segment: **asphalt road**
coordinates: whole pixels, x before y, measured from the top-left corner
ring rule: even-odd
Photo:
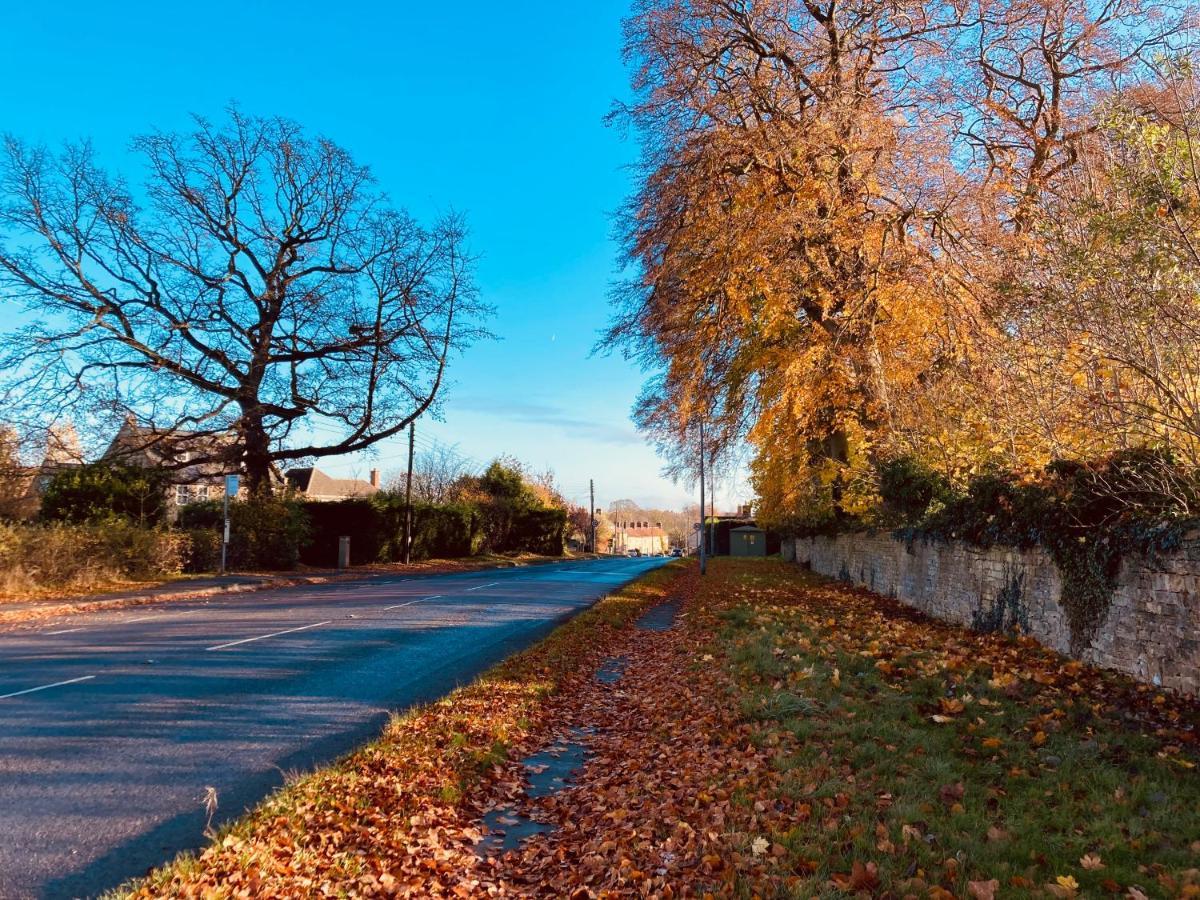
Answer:
[[[91,897],[185,850],[203,845],[206,788],[216,788],[219,806],[214,824],[235,817],[282,783],[285,773],[312,768],[377,735],[392,711],[440,696],[507,655],[528,645],[595,600],[665,560],[642,558],[586,561],[418,578],[401,577],[276,590],[88,614],[36,631],[0,634],[0,899]]]

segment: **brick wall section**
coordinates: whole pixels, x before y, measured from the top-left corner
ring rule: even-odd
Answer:
[[[1180,550],[1152,564],[1140,557],[1125,558],[1108,614],[1087,647],[1072,655],[1069,629],[1060,602],[1061,580],[1052,559],[1042,550],[982,549],[965,544],[915,541],[910,547],[887,532],[860,532],[829,538],[801,538],[785,543],[784,555],[820,574],[843,579],[897,599],[938,618],[983,630],[1017,623],[1041,643],[1089,663],[1118,670],[1139,679],[1192,694],[1200,694],[1200,534],[1189,536]]]

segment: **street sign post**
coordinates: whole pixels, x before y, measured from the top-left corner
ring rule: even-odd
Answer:
[[[240,478],[238,474],[230,474],[225,476],[225,488],[223,501],[224,523],[221,550],[220,574],[225,574],[227,563],[227,552],[230,539],[230,527],[229,502],[231,497],[236,498],[240,485]]]

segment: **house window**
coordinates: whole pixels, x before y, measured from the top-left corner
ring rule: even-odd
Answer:
[[[194,502],[201,498],[196,496],[192,485],[176,485],[176,505],[183,506]]]

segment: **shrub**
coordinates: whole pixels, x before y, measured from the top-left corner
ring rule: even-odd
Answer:
[[[227,563],[230,569],[292,569],[300,560],[301,551],[308,540],[309,524],[303,505],[294,501],[276,498],[235,500],[229,504],[231,532]],[[190,531],[207,531],[218,535],[217,553],[219,554],[219,536],[223,528],[223,506],[221,501],[207,501],[181,507],[177,523],[180,528]]]
[[[459,503],[442,505],[422,504],[414,506],[414,520],[412,558],[417,559],[466,557],[480,554],[484,545],[483,522],[479,509],[472,504]]]
[[[311,540],[302,553],[302,560],[309,565],[331,566],[336,564],[338,537],[345,535],[351,538],[351,562],[356,565],[403,560],[405,509],[403,496],[384,492],[369,499],[352,499],[336,502],[311,502],[304,505],[311,524]],[[478,508],[468,503],[436,505],[413,502],[413,542],[411,556],[413,560],[475,556],[483,547],[483,520]]]
[[[221,543],[221,532],[210,528],[194,528],[181,532],[187,535],[188,541],[188,553],[184,568],[187,573],[205,573],[217,571],[220,565]]]
[[[355,565],[384,561],[388,558],[392,543],[398,540],[394,533],[396,525],[387,514],[386,503],[368,499],[348,499],[336,502],[309,501],[303,504],[303,510],[310,524],[309,538],[300,555],[301,560],[308,565],[334,566],[337,562],[339,536],[350,536],[351,563]]]
[[[513,551],[534,553],[557,556],[563,553],[568,525],[567,510],[552,507],[523,510],[514,517],[509,538],[510,547]]]
[[[878,470],[880,495],[884,520],[890,524],[915,524],[923,518],[936,500],[943,504],[951,498],[952,492],[947,479],[913,456],[902,456],[882,463]]]
[[[82,589],[111,581],[152,579],[179,573],[183,568],[189,552],[189,537],[181,532],[143,528],[117,521],[108,523],[75,525],[61,522],[33,525],[0,525],[0,580],[7,591],[39,589]]]
[[[161,524],[166,520],[169,474],[157,468],[112,464],[100,462],[63,470],[52,477],[43,492],[40,516],[43,520],[79,523],[124,519],[143,526]]]

